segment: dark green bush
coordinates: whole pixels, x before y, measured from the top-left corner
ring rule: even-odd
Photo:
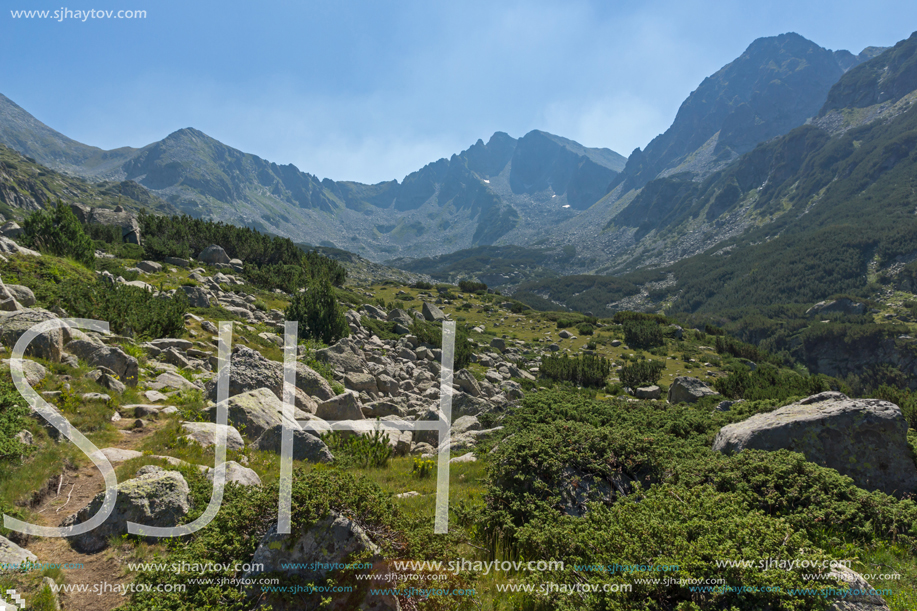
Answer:
[[[11,461],[18,461],[19,457],[29,453],[29,448],[21,443],[14,436],[25,428],[26,422],[25,418],[29,415],[29,409],[25,401],[7,376],[3,376],[0,380],[0,467]]]
[[[622,324],[626,344],[631,348],[638,349],[648,349],[665,345],[663,332],[659,323],[651,320],[625,320]]]
[[[321,436],[324,441],[335,457],[336,461],[340,461],[345,466],[358,466],[364,468],[382,468],[387,467],[393,454],[393,449],[389,443],[387,435],[379,429],[371,435],[348,434],[343,431],[332,431]]]
[[[566,355],[551,355],[543,357],[539,369],[539,373],[544,376],[559,381],[568,381],[581,386],[600,388],[605,386],[607,378],[611,369],[611,364],[605,357],[594,355],[579,355],[571,358]]]
[[[478,282],[469,280],[461,280],[459,283],[459,287],[462,292],[469,293],[474,293],[485,292],[488,288],[486,284],[482,282]]]
[[[457,370],[467,367],[471,362],[472,350],[468,335],[468,330],[463,326],[457,323],[454,353],[454,369]],[[416,318],[411,328],[411,332],[423,343],[442,348],[442,329],[441,324],[423,321]]]
[[[577,330],[580,335],[594,335],[594,328],[592,324],[588,323],[581,323],[577,326]]]
[[[664,362],[651,360],[639,361],[633,364],[627,364],[623,366],[619,376],[621,383],[625,386],[634,389],[647,386],[654,385],[658,382],[665,368]]]
[[[731,399],[761,400],[766,399],[775,399],[784,400],[792,397],[807,396],[830,390],[839,390],[839,382],[826,376],[820,375],[812,376],[799,374],[790,370],[780,369],[768,363],[763,363],[753,372],[743,367],[732,372],[726,377],[717,378],[713,385],[718,392]]]
[[[93,266],[95,259],[93,240],[84,232],[81,224],[68,205],[59,201],[52,209],[35,211],[24,220],[22,238],[24,243],[44,253],[70,258],[89,267]]]
[[[343,309],[337,300],[331,282],[326,278],[320,278],[309,283],[305,292],[299,292],[295,293],[285,313],[286,321],[299,321],[298,332],[300,339],[317,340],[330,345],[343,337],[349,336],[350,331]]]
[[[101,281],[89,283],[69,279],[57,286],[55,303],[74,317],[96,319],[109,322],[112,333],[124,335],[133,335],[142,339],[180,337],[185,334],[184,315],[189,306],[187,299],[180,290],[173,297],[155,298],[152,293],[142,288],[117,283],[111,284]]]

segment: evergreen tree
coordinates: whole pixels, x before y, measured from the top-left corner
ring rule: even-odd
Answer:
[[[23,221],[24,243],[43,252],[58,256],[71,258],[89,267],[93,267],[95,258],[93,243],[90,237],[85,233],[81,224],[69,206],[59,200],[51,210],[37,210]]]

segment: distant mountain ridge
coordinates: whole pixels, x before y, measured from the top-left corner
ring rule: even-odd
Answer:
[[[313,245],[345,249],[377,262],[396,260],[406,268],[424,273],[446,268],[452,276],[468,269],[442,257],[460,252],[481,262],[486,255],[525,261],[523,273],[511,273],[507,263],[496,260],[481,272],[509,284],[556,275],[625,272],[644,266],[668,265],[740,234],[760,220],[736,202],[744,202],[744,181],[732,186],[709,180],[718,172],[728,170],[757,145],[780,136],[810,120],[831,133],[875,117],[817,116],[834,84],[845,72],[863,74],[858,67],[881,50],[871,47],[858,54],[828,50],[794,33],[755,40],[741,56],[704,80],[687,98],[669,129],[626,160],[609,149],[588,148],[570,140],[535,129],[518,140],[501,131],[452,156],[431,163],[403,178],[374,184],[320,179],[291,165],[279,165],[233,148],[191,127],[142,148],[103,151],[73,141],[45,126],[6,98],[0,98],[0,141],[9,141],[48,166],[92,179],[133,180],[183,212],[267,231]]]
[[[829,51],[793,32],[755,40],[742,55],[703,81],[681,106],[671,127],[651,141],[643,150],[637,149],[631,155],[624,170],[609,186],[609,190],[622,186],[622,192],[640,188],[654,178],[683,171],[702,177],[723,166],[759,143],[786,133],[815,115],[824,103],[828,92],[844,72],[875,55],[881,49],[870,47],[857,56],[847,51]]]
[[[401,254],[439,254],[462,248],[492,244],[523,223],[550,225],[569,214],[568,209],[583,210],[602,196],[606,185],[624,165],[624,158],[611,150],[588,148],[570,140],[536,130],[517,140],[502,132],[495,133],[486,144],[481,140],[462,153],[432,163],[404,178],[372,185],[318,178],[290,165],[279,165],[228,146],[193,128],[180,129],[162,140],[140,149],[126,148],[106,151],[78,143],[50,129],[5,97],[0,98],[0,141],[52,168],[92,179],[129,180],[139,183],[181,211],[288,236],[299,242],[349,249],[377,260]]]

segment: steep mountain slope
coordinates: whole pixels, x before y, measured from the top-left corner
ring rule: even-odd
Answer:
[[[88,183],[82,179],[61,174],[36,163],[4,145],[0,145],[0,211],[6,219],[21,219],[31,211],[43,208],[59,199],[65,203],[80,203],[90,207],[113,208],[119,205],[131,211],[145,210],[165,214],[178,213],[175,208],[132,181]]]
[[[831,52],[793,32],[755,40],[740,57],[703,81],[681,106],[671,127],[648,144],[642,152],[639,148],[631,155],[623,172],[609,185],[610,190],[622,185],[621,193],[641,187],[654,178],[683,171],[703,176],[750,150],[758,143],[786,133],[815,115],[824,103],[829,90],[846,70],[874,54],[877,50],[871,47],[856,57],[846,51]]]
[[[45,166],[52,169],[82,176],[91,176],[104,175],[118,167],[133,155],[137,150],[127,147],[107,151],[75,141],[46,126],[7,97],[0,94],[0,142]]]
[[[648,228],[677,243],[694,223],[712,219],[724,226],[741,221],[748,227],[704,253],[658,269],[627,274],[621,278],[644,286],[643,307],[653,309],[665,304],[679,311],[693,312],[782,303],[811,303],[836,293],[863,291],[869,281],[917,256],[917,199],[917,105],[917,86],[909,67],[917,58],[917,33],[841,78],[832,90],[819,117],[854,117],[858,119],[843,129],[828,130],[817,123],[800,127],[745,154],[736,163],[699,183],[677,176],[651,182],[630,205],[652,210],[652,220],[627,207],[613,221],[631,225],[639,232]],[[545,281],[521,286],[522,291],[580,308],[574,293]],[[897,92],[886,97],[875,96],[876,80],[868,75],[884,75],[880,90]],[[854,107],[837,107],[840,99],[850,100]],[[619,296],[609,294],[608,302],[614,308]],[[875,102],[861,107],[862,100]]]

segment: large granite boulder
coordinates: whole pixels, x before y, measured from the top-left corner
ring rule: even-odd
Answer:
[[[199,444],[203,447],[215,446],[218,431],[222,426],[212,422],[183,422],[181,426],[186,438]],[[226,428],[226,449],[238,451],[244,450],[245,444],[238,430],[234,427],[225,424],[222,428]]]
[[[183,285],[180,287],[188,299],[190,306],[196,308],[206,308],[210,306],[211,295],[207,290],[199,286],[191,286]]]
[[[41,322],[59,318],[47,310],[37,308],[9,312],[0,312],[0,340],[12,350],[19,338],[32,327]],[[65,343],[70,340],[70,331],[68,327],[62,327],[39,334],[30,344],[24,355],[45,359],[55,363],[60,362]]]
[[[260,478],[255,471],[249,468],[245,467],[234,461],[226,461],[226,467],[225,484],[234,483],[243,486],[251,486],[253,487],[262,485]],[[212,468],[208,468],[204,476],[213,483],[215,476],[216,470]]]
[[[693,403],[706,396],[719,394],[716,391],[708,387],[705,383],[698,379],[693,377],[676,377],[670,387],[667,399],[670,404],[687,403]]]
[[[21,246],[11,239],[4,236],[0,236],[0,254],[37,256],[41,256],[39,252],[25,247]]]
[[[427,321],[436,322],[445,320],[445,314],[435,305],[424,301],[422,308],[422,315]]]
[[[94,553],[106,548],[110,539],[127,533],[127,522],[134,522],[145,526],[162,527],[176,526],[181,518],[191,509],[191,498],[189,486],[181,474],[175,471],[151,471],[143,475],[123,482],[118,485],[117,501],[111,514],[100,526],[87,533],[71,538],[72,547],[83,553]],[[81,523],[97,513],[104,501],[105,493],[101,492],[87,505],[63,521],[61,526],[69,526]]]
[[[90,209],[86,215],[86,223],[90,224],[115,225],[121,227],[122,241],[126,243],[141,244],[141,234],[139,222],[136,215],[128,211],[124,210],[120,205],[114,209],[98,208],[98,207]]]
[[[198,257],[197,257],[199,261],[210,264],[229,264],[230,258],[222,247],[215,245],[210,245],[202,251]]]
[[[277,425],[286,422],[289,427],[295,430],[300,428],[295,420],[285,420],[282,413],[283,406],[280,400],[268,388],[261,388],[230,397],[225,403],[228,410],[228,421],[238,429],[241,428],[243,435],[250,440],[256,440],[267,430]],[[216,422],[217,410],[220,404],[202,410],[205,417],[212,422]]]
[[[332,572],[332,567],[343,565],[358,555],[362,558],[361,562],[372,565],[381,564],[381,551],[359,524],[332,509],[326,516],[311,525],[298,528],[294,525],[292,534],[278,534],[276,524],[265,534],[254,554],[251,565],[262,567],[262,573],[283,573],[299,582],[322,583],[329,578],[339,579],[346,576],[352,576],[352,571],[346,573]],[[401,609],[398,600],[394,596],[369,594],[370,580],[354,580],[353,591],[330,597],[330,606],[324,606],[320,596],[301,596],[294,600],[266,598],[261,601],[276,610],[312,611],[319,608],[340,611],[359,609],[378,611],[393,611]],[[254,578],[259,573],[246,573],[245,578]]]
[[[453,375],[453,383],[459,386],[462,391],[474,397],[480,397],[482,393],[479,383],[472,373],[466,369],[461,369]]]
[[[320,403],[319,402],[315,415],[320,418],[327,421],[358,420],[364,419],[358,395],[351,390]]]
[[[332,345],[327,348],[315,351],[315,358],[320,361],[328,364],[335,370],[341,372],[365,372],[365,367],[362,352],[355,346],[351,340],[345,338]]]
[[[297,428],[293,430],[293,444],[292,459],[317,463],[328,463],[333,461],[334,457],[324,442],[316,436],[306,431]],[[276,424],[266,431],[254,442],[254,446],[261,451],[272,452],[279,455],[282,449],[282,424]]]
[[[11,284],[4,284],[5,287],[12,297],[14,297],[18,303],[27,308],[34,306],[36,303],[36,299],[32,290],[26,286]]]
[[[911,455],[906,436],[908,425],[899,408],[890,402],[874,399],[851,399],[838,392],[824,392],[768,413],[758,414],[740,422],[723,427],[714,439],[713,450],[729,453],[746,449],[769,450],[786,449],[804,454],[809,461],[831,468],[852,478],[857,486],[869,490],[877,490],[897,496],[917,492],[917,468]]]
[[[66,345],[67,351],[85,361],[92,367],[105,367],[113,371],[126,386],[136,386],[138,380],[139,364],[136,358],[127,354],[119,347],[102,344],[87,340],[75,340]]]
[[[10,541],[4,537],[0,535],[0,572],[16,568],[23,564],[28,564],[37,563],[38,559],[34,554]]]

